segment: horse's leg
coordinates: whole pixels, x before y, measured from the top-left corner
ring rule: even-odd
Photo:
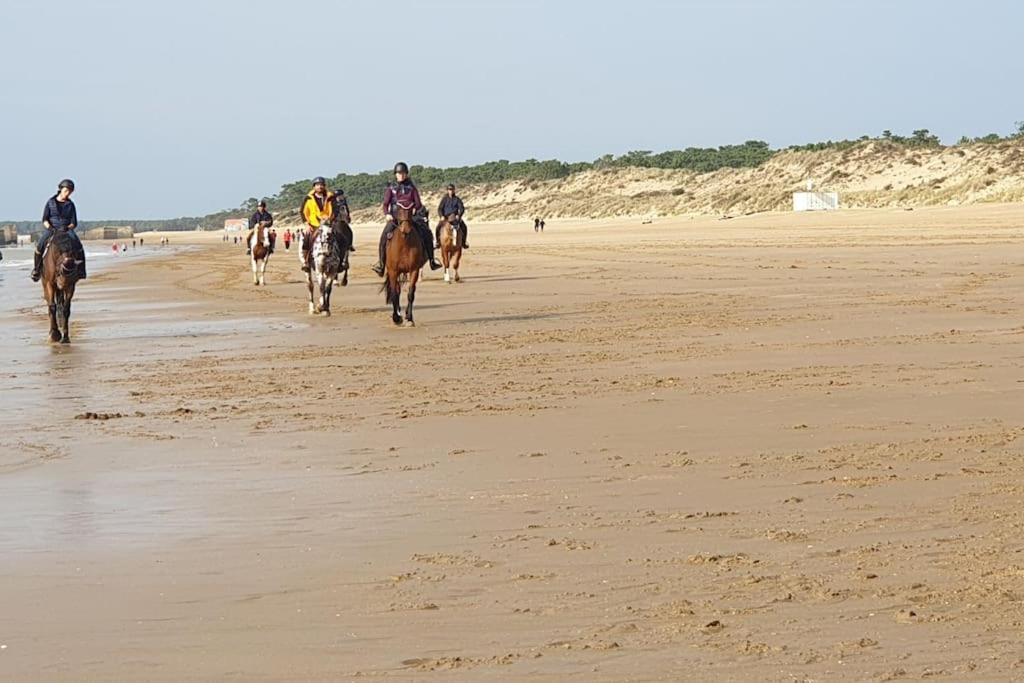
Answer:
[[[416,286],[419,278],[419,269],[410,274],[407,297],[407,304],[405,318],[411,325],[415,326],[413,315],[413,305],[415,297]]]
[[[254,283],[254,285],[259,285],[258,274],[258,264],[254,255],[251,259],[251,267]]]
[[[62,336],[57,323],[57,305],[52,303],[48,305],[48,312],[50,323],[49,339],[53,342],[57,342],[61,340]]]
[[[331,316],[330,307],[330,300],[333,284],[334,277],[329,274],[322,279],[321,311],[324,316]]]
[[[451,260],[450,247],[448,239],[442,239],[440,251],[441,251],[442,264],[444,268],[443,280],[447,283],[451,283],[451,277],[450,268]],[[450,234],[450,228],[444,228],[445,238],[448,238]]]
[[[392,321],[397,325],[402,325],[402,318],[400,312],[400,301],[401,287],[398,274],[389,272],[388,274],[387,285],[393,308]]]
[[[309,314],[314,314],[317,312],[315,306],[313,275],[313,269],[311,268],[309,273],[307,273],[307,283],[309,295]]]
[[[453,261],[454,279],[457,283],[461,281],[458,271],[461,260],[462,252],[461,248],[455,252]]]
[[[74,291],[64,293],[63,300],[63,323],[64,327],[63,332],[62,343],[70,343],[70,327],[71,299]]]

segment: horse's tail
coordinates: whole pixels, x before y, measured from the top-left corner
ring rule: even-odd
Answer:
[[[380,286],[378,293],[385,292],[386,296],[386,303],[390,305],[397,295],[397,292],[392,288],[390,279],[385,274],[384,282]]]

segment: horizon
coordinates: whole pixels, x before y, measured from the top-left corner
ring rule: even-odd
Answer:
[[[387,14],[372,2],[324,3],[323,11],[339,18],[327,41],[295,39],[308,12],[271,2],[203,4],[190,0],[170,8],[107,0],[86,7],[63,0],[44,6],[16,0],[11,5],[9,54],[32,55],[31,63],[0,65],[0,83],[8,101],[6,128],[20,133],[2,143],[8,164],[1,170],[4,221],[34,221],[61,177],[75,178],[76,199],[83,222],[197,217],[236,207],[250,197],[274,196],[285,184],[316,175],[379,173],[401,158],[412,165],[452,168],[497,160],[554,159],[572,163],[635,150],[701,149],[762,139],[778,150],[792,145],[928,129],[948,145],[964,135],[1008,134],[1024,115],[1024,96],[1006,85],[1024,72],[1012,49],[1024,10],[1009,2],[990,2],[981,10],[939,8],[918,0],[893,7],[879,0],[825,7],[801,0],[764,6],[744,1],[673,3],[651,0],[625,8],[613,3],[467,2],[463,0],[433,0],[403,9],[416,36],[400,44],[409,57],[398,65],[381,58],[391,33],[373,30]],[[53,78],[67,65],[62,53],[36,50],[37,27],[62,15],[82,39],[63,87],[54,88]],[[964,22],[985,18],[986,32],[963,32]],[[391,82],[414,84],[407,97],[391,94]],[[453,34],[454,55],[443,48],[446,36]],[[407,101],[419,106],[406,118]]]

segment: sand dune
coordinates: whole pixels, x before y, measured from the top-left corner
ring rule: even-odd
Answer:
[[[724,169],[706,174],[660,169],[626,168],[584,172],[554,181],[522,181],[459,188],[468,206],[467,216],[475,220],[531,220],[536,216],[572,218],[649,217],[688,215],[731,216],[792,209],[792,192],[804,190],[808,180],[814,181],[816,188],[838,192],[844,208],[898,208],[1024,201],[1024,139],[991,144],[978,144],[941,148],[915,148],[875,141],[844,150],[782,152],[756,169]],[[421,188],[432,211],[441,197],[431,188]],[[377,208],[356,213],[360,221],[376,221]]]

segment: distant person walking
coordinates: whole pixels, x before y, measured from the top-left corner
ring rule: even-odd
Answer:
[[[78,223],[77,213],[75,205],[70,198],[75,188],[74,182],[69,179],[60,180],[57,193],[48,200],[43,210],[42,221],[44,230],[38,241],[34,257],[34,267],[31,273],[31,280],[36,281],[40,280],[42,269],[44,252],[49,241],[57,231],[68,232],[74,244],[73,250],[78,269],[78,280],[86,279],[85,254],[84,248],[75,230]]]
[[[438,207],[439,221],[435,229],[436,245],[440,249],[440,236],[441,222],[452,215],[458,216],[454,227],[461,229],[462,233],[462,249],[469,249],[468,240],[468,227],[464,221],[463,216],[465,209],[463,202],[456,194],[456,188],[454,184],[448,184],[446,194],[441,200]]]
[[[287,229],[283,235],[284,244],[286,251],[290,249],[290,245],[292,240],[292,234],[290,230],[291,229]]]

